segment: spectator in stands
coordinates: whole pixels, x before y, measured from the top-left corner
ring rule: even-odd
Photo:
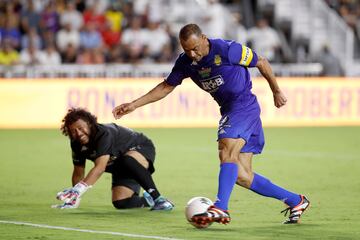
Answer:
[[[105,13],[105,16],[108,22],[110,22],[111,30],[114,32],[118,32],[119,34],[122,30],[122,29],[124,18],[124,14],[118,9],[117,8],[117,7],[114,2],[110,7]]]
[[[106,55],[106,62],[109,63],[125,63],[124,54],[122,50],[121,45],[113,45],[108,51]]]
[[[59,16],[57,12],[56,11],[54,2],[50,1],[46,6],[45,8],[41,13],[41,25],[42,31],[47,30],[52,32],[55,33],[59,30],[60,26],[59,21]]]
[[[28,32],[30,28],[35,28],[39,33],[40,29],[40,21],[41,17],[39,13],[35,11],[33,0],[29,0],[27,6],[27,8],[23,9],[22,13],[21,14],[21,28],[23,32]]]
[[[317,56],[315,60],[321,63],[323,68],[322,72],[322,76],[344,76],[344,72],[341,66],[339,59],[331,52],[330,48],[326,45],[324,45],[321,52]]]
[[[105,61],[103,53],[99,50],[101,49],[93,48],[85,48],[83,49],[82,49],[80,54],[79,54],[77,58],[76,63],[81,64],[103,64]]]
[[[16,21],[12,21],[11,18],[5,18],[5,22],[3,27],[0,27],[0,35],[1,39],[8,39],[13,48],[18,49],[20,49],[21,35],[21,34],[17,25],[16,26]]]
[[[79,31],[72,28],[74,26],[66,21],[64,26],[63,24],[63,28],[56,33],[56,43],[58,48],[60,52],[64,52],[69,44],[70,44],[76,49],[79,47],[80,43],[80,35]]]
[[[141,28],[141,18],[137,16],[132,19],[130,28],[124,30],[123,34],[122,35],[121,42],[125,52],[126,58],[127,59],[132,63],[139,62],[142,58],[146,58],[147,56],[147,47],[146,45],[148,41],[148,30]]]
[[[97,31],[95,23],[91,22],[87,22],[89,23],[86,23],[85,28],[84,30],[80,32],[80,46],[83,48],[88,49],[101,48],[102,46],[102,39],[101,34]]]
[[[251,42],[252,49],[253,49],[258,53],[265,57],[270,61],[274,62],[276,59],[276,53],[280,46],[280,40],[278,34],[274,29],[269,26],[268,21],[264,18],[260,18],[257,22],[256,27],[250,28],[248,32],[248,41]]]
[[[242,23],[242,17],[241,13],[237,12],[236,12],[232,14],[234,15],[233,16],[236,21],[236,26],[237,26],[234,32],[235,36],[231,37],[231,39],[236,39],[236,41],[242,44],[246,45],[247,43],[247,31],[243,24]]]
[[[46,30],[41,33],[42,41],[43,45],[42,48],[44,48],[48,45],[50,44],[52,45],[56,45],[56,38],[55,33],[50,30]]]
[[[44,51],[41,51],[39,55],[39,64],[46,65],[57,65],[61,64],[61,59],[60,55],[56,50],[55,46],[53,44],[49,44],[45,47]]]
[[[7,41],[2,41],[2,44],[0,52],[0,65],[14,65],[18,64],[19,60],[19,56],[18,52],[14,49],[8,39]]]
[[[182,50],[181,51],[177,35],[173,30],[173,29],[170,24],[166,23],[164,23],[165,27],[165,30],[169,37],[170,41],[170,49],[172,53],[172,55],[169,60],[170,63],[172,59],[173,61],[177,57],[179,53],[180,54]]]
[[[37,34],[36,28],[32,27],[28,29],[27,33],[22,36],[21,41],[21,49],[28,48],[30,43],[31,42],[37,49],[41,49],[42,45],[42,40],[38,33]]]
[[[107,24],[106,24],[104,29],[101,32],[102,39],[104,43],[107,48],[110,48],[117,44],[119,44],[120,36],[120,32],[118,31],[114,31],[113,29],[112,22],[108,21],[107,20]]]
[[[94,26],[97,31],[101,31],[105,26],[106,22],[106,19],[104,13],[98,7],[99,2],[94,2],[90,5],[89,5],[83,14],[83,18],[84,22],[85,25],[89,25],[90,22]]]
[[[26,65],[36,65],[40,63],[40,60],[41,50],[36,49],[36,48],[30,41],[28,48],[22,49],[22,51],[20,53],[20,63]]]
[[[67,3],[66,6],[65,10],[61,13],[60,18],[60,22],[61,26],[66,26],[64,25],[69,24],[71,25],[71,29],[75,31],[80,31],[80,30],[83,25],[83,18],[82,14],[78,11],[76,9],[75,3],[70,1],[70,2]]]
[[[149,22],[148,24],[147,39],[146,43],[149,57],[153,60],[158,62],[164,52],[165,49],[169,49],[170,41],[170,39],[166,31],[160,25],[160,23],[156,22]]]
[[[76,63],[78,52],[78,48],[77,48],[70,43],[66,46],[65,50],[60,53],[61,57],[61,62],[66,64],[75,63]]]
[[[353,10],[347,5],[341,5],[339,8],[339,13],[340,15],[351,28],[355,29],[357,18],[357,17],[354,10],[356,9],[353,9]]]
[[[204,22],[203,25],[204,30],[210,38],[222,38],[226,37],[226,31],[227,27],[226,22],[226,14],[224,10],[224,7],[217,1],[219,0],[207,0],[207,4],[205,13],[205,17],[203,19]]]

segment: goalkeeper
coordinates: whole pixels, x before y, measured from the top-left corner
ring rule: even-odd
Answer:
[[[141,133],[136,132],[130,129],[113,124],[101,124],[97,123],[97,118],[89,112],[81,108],[70,108],[63,119],[61,129],[62,133],[70,138],[72,153],[72,158],[74,167],[72,177],[72,183],[73,187],[62,191],[57,194],[57,199],[62,200],[62,204],[52,206],[56,208],[78,208],[81,196],[99,179],[104,172],[112,173],[112,202],[115,208],[119,209],[149,207],[153,210],[171,210],[175,206],[160,194],[152,178],[151,174],[154,172],[155,148],[151,140]],[[86,159],[90,160],[94,163],[93,167],[85,177],[85,167]],[[142,197],[139,196],[140,186],[145,190]]]

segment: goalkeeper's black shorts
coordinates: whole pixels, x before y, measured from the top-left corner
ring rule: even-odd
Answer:
[[[138,196],[140,191],[140,186],[138,182],[134,179],[130,171],[126,167],[122,166],[121,161],[123,156],[119,156],[115,161],[115,164],[109,169],[106,171],[112,173],[112,187],[119,186],[124,186],[132,189]],[[155,157],[155,147],[151,140],[146,139],[145,141],[139,144],[129,147],[128,151],[137,151],[145,157],[149,163],[149,167],[148,169],[151,174],[155,171],[154,165]]]

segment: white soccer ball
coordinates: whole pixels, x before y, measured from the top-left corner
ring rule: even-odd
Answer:
[[[206,211],[213,203],[211,200],[205,197],[195,197],[191,199],[190,199],[187,204],[185,210],[185,214],[186,218],[190,224],[197,228],[205,228],[209,227],[212,223],[211,223],[204,225],[200,225],[193,222],[192,221],[191,219],[194,215],[202,213]]]

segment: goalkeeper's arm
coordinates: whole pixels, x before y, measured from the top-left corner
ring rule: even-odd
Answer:
[[[103,155],[99,157],[94,161],[94,166],[89,172],[83,180],[86,184],[90,186],[94,184],[101,176],[105,171],[107,164],[110,158],[110,155]]]
[[[72,186],[74,186],[84,178],[85,174],[85,165],[81,165],[81,166],[74,165],[74,167],[72,177]]]

